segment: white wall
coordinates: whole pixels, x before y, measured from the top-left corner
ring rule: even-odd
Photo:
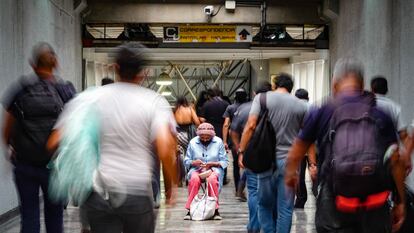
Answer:
[[[81,84],[81,56],[80,19],[73,15],[73,0],[40,0],[1,0],[0,7],[0,95],[2,95],[7,87],[20,76],[31,72],[28,60],[31,54],[31,47],[36,43],[40,41],[50,42],[55,49],[59,59],[60,67],[58,73],[63,78],[72,81],[76,87],[80,90]],[[4,159],[5,156],[0,156],[0,215],[15,208],[18,204],[10,166]],[[0,154],[4,155],[3,147]]]
[[[365,71],[366,85],[368,85],[372,76],[379,74],[383,75],[388,79],[390,91],[389,96],[402,105],[402,113],[407,122],[414,117],[414,106],[412,103],[414,96],[412,89],[414,85],[414,79],[411,77],[414,73],[414,60],[412,57],[414,53],[414,13],[414,1],[409,0],[341,0],[340,4],[339,17],[332,22],[330,39],[331,63],[331,69],[338,58],[345,56],[354,56],[360,59],[364,63]]]

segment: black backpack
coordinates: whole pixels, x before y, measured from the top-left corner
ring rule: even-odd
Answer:
[[[359,99],[351,101],[344,101],[338,100],[335,104],[335,109],[330,122],[329,140],[330,142],[330,155],[332,159],[332,182],[334,194],[346,197],[357,197],[363,199],[369,195],[382,192],[391,189],[391,179],[390,170],[385,155],[388,148],[383,139],[384,138],[380,133],[384,123],[373,116],[373,112],[375,105],[375,97],[369,94],[365,94]]]
[[[268,170],[274,168],[276,143],[275,139],[276,135],[273,126],[269,120],[268,115],[268,110],[266,104],[266,93],[262,93],[259,97],[262,110],[259,117],[258,123],[249,143],[244,153],[243,162],[244,166],[249,169],[255,173],[260,173]]]
[[[64,104],[63,98],[60,95],[57,86],[63,87],[66,84],[59,80],[54,83],[39,78],[35,75],[22,77],[19,83],[22,87],[15,99],[13,105],[13,114],[16,119],[11,136],[11,144],[14,148],[16,152],[17,160],[26,163],[37,166],[41,166],[45,165],[49,162],[50,158],[49,154],[46,149],[47,141],[60,113],[62,112]]]

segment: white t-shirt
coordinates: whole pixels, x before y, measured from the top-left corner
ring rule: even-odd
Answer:
[[[95,183],[98,187],[103,186],[107,191],[141,196],[150,194],[152,173],[154,158],[154,152],[153,143],[157,135],[158,130],[162,127],[176,125],[169,105],[165,98],[151,90],[137,85],[126,83],[115,83],[92,90],[92,97],[87,99],[95,98],[94,103],[100,119],[100,160],[98,170],[95,176]],[[85,99],[81,94],[71,102],[65,111],[70,111],[70,106],[74,104],[82,102],[76,99]],[[63,112],[62,117],[57,124],[57,128],[64,128],[65,116]]]

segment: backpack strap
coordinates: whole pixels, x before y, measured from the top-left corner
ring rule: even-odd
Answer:
[[[267,92],[263,93],[261,93],[259,97],[260,102],[261,112],[264,112],[268,110],[267,107],[266,100],[267,102]]]

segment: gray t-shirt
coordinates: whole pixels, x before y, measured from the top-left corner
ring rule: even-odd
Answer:
[[[376,100],[378,108],[388,115],[392,120],[394,125],[398,132],[404,129],[405,129],[406,126],[402,118],[401,109],[400,105],[399,105],[390,99],[382,95],[380,95],[376,94]]]
[[[277,159],[285,159],[288,153],[288,152],[300,130],[305,115],[308,109],[306,103],[300,100],[291,94],[274,92],[267,92],[267,97],[266,104],[269,111],[269,117],[276,133],[276,155]],[[255,97],[251,108],[250,115],[259,116],[261,110],[260,101],[260,94]]]
[[[252,104],[252,101],[246,103],[244,103],[239,106],[234,114],[234,116],[230,126],[231,130],[236,132],[241,135],[247,122]]]

